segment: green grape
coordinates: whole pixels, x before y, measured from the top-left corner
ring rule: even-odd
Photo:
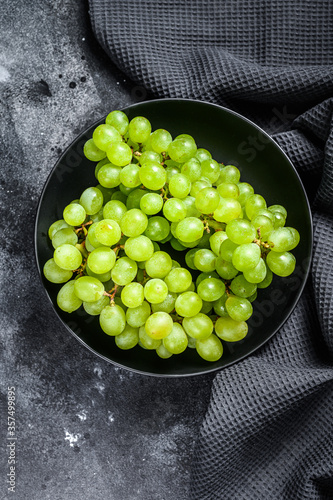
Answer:
[[[157,339],[153,338],[149,335],[148,335],[144,326],[141,326],[139,330],[139,344],[141,343],[144,348],[150,350],[154,350],[158,349],[162,342],[161,339]]]
[[[81,276],[75,280],[74,285],[74,289],[75,293],[79,299],[85,302],[94,302],[100,299],[103,295],[105,290],[103,284],[97,279],[93,277],[89,276]]]
[[[251,317],[253,310],[252,306],[248,299],[240,297],[234,296],[229,296],[225,303],[226,309],[230,317],[236,321],[246,321]]]
[[[92,161],[97,162],[103,159],[106,155],[105,151],[103,151],[96,146],[93,140],[94,139],[90,139],[85,142],[83,150],[85,156],[88,160]]]
[[[106,151],[111,143],[121,142],[122,140],[121,134],[119,132],[116,128],[109,124],[101,124],[94,129],[93,136],[93,140],[96,146],[102,151]]]
[[[142,165],[145,163],[153,162],[156,163],[156,162],[160,164],[162,159],[160,154],[159,154],[154,151],[145,151],[140,154],[139,152],[137,158],[141,166]]]
[[[163,209],[163,213],[166,219],[167,219],[172,222],[178,222],[182,220],[186,217],[187,211],[186,205],[184,203],[181,199],[175,198],[169,198],[164,204]]]
[[[144,290],[143,286],[139,283],[135,282],[131,282],[124,287],[121,292],[121,299],[124,305],[129,308],[135,308],[139,306],[143,303],[144,299]]]
[[[61,229],[55,233],[52,239],[52,244],[53,248],[56,248],[61,245],[64,244],[76,245],[78,241],[78,237],[74,230],[70,227],[65,228]]]
[[[55,263],[62,269],[66,270],[71,271],[75,270],[79,268],[82,262],[82,255],[80,251],[74,246],[70,244],[63,244],[55,249],[53,256]]]
[[[253,194],[248,197],[245,204],[245,209],[247,217],[251,220],[252,219],[256,216],[259,210],[264,209],[267,207],[266,201],[265,200],[261,195],[257,194]]]
[[[95,214],[90,215],[90,221],[93,222],[98,222],[102,220],[103,218],[103,208],[102,208]]]
[[[120,201],[118,200],[110,200],[104,205],[103,210],[103,218],[106,219],[111,219],[118,223],[118,225],[121,221],[124,215],[127,211],[126,205]]]
[[[145,324],[145,331],[151,338],[156,339],[162,339],[170,334],[173,328],[173,320],[169,314],[161,311],[152,314],[147,320]]]
[[[140,169],[140,167],[136,164],[131,163],[123,168],[120,173],[120,180],[123,185],[128,188],[134,188],[140,185],[141,183],[139,175]]]
[[[195,205],[197,210],[204,214],[210,214],[214,212],[218,206],[220,202],[220,196],[216,189],[210,187],[206,187],[199,191],[195,198]]]
[[[108,114],[105,120],[106,124],[113,126],[121,135],[123,135],[127,132],[129,121],[127,115],[123,112],[119,110],[114,110]]]
[[[122,220],[120,224],[121,230],[125,236],[134,237],[138,236],[143,233],[146,229],[148,225],[148,219],[146,215],[141,210],[137,209],[129,209],[124,215]]]
[[[197,288],[198,286],[204,279],[213,278],[219,279],[219,274],[218,276],[217,272],[213,271],[214,272],[208,272],[200,273],[196,280],[196,284]]]
[[[136,262],[131,259],[127,257],[120,257],[116,262],[116,263],[112,269],[111,274],[112,279],[117,285],[124,286],[128,284],[133,281],[137,273],[137,266]]]
[[[111,200],[120,201],[124,204],[126,205],[127,197],[127,195],[126,195],[120,191],[116,191],[112,194],[111,199]]]
[[[187,217],[178,223],[176,230],[176,237],[180,240],[189,243],[193,242],[199,239],[203,236],[204,226],[202,221],[194,217]]]
[[[121,230],[119,224],[115,221],[111,219],[103,219],[97,223],[96,229],[94,231],[94,235],[98,242],[103,245],[110,246],[114,245],[120,241],[121,235]]]
[[[132,192],[136,190],[135,188],[131,187],[127,187],[120,183],[119,186],[119,191],[123,193],[128,197]],[[122,170],[123,172],[123,169]]]
[[[127,198],[126,205],[127,209],[130,210],[135,208],[136,209],[140,209],[140,205],[142,197],[145,195],[146,191],[142,189],[137,188],[132,191],[129,194]]]
[[[51,225],[48,230],[48,235],[51,240],[52,240],[56,232],[62,229],[71,227],[64,219],[60,219],[51,224]]]
[[[215,314],[221,317],[229,317],[225,305],[225,303],[228,297],[227,293],[223,293],[225,294],[212,304],[214,309]]]
[[[73,274],[72,271],[63,269],[58,266],[55,262],[53,258],[50,258],[45,264],[43,268],[43,273],[47,280],[53,283],[58,283],[56,284],[64,283],[70,280]]]
[[[195,202],[195,198],[192,196],[188,196],[182,199],[182,200],[185,205],[187,210],[186,217],[194,217],[198,218],[201,216],[201,212],[196,208]]]
[[[231,198],[238,199],[239,195],[239,189],[237,184],[225,182],[223,182],[217,186],[217,190],[221,197],[226,198]]]
[[[289,252],[283,252],[279,253],[270,251],[266,257],[266,261],[268,266],[273,273],[279,276],[284,277],[288,276],[293,273],[296,264],[296,260],[293,254]]]
[[[289,250],[293,250],[299,244],[300,240],[300,235],[298,231],[294,228],[290,227],[288,229],[292,232],[294,240],[294,242],[291,248],[289,248]]]
[[[287,227],[283,227],[273,230],[269,235],[267,241],[270,246],[271,251],[280,253],[283,252],[288,251],[294,248],[295,238],[295,233]]]
[[[184,268],[180,267],[172,269],[164,279],[170,292],[179,293],[186,291],[192,282],[192,277],[190,272]]]
[[[211,153],[207,150],[203,148],[198,148],[196,154],[195,153],[195,158],[199,160],[201,162],[205,161],[203,160],[211,159],[212,157]]]
[[[200,311],[202,313],[206,315],[208,315],[212,310],[212,302],[202,301],[203,303],[202,307]]]
[[[202,313],[198,313],[197,315],[190,317],[184,319],[182,325],[186,333],[191,337],[197,339],[203,339],[208,337],[212,334],[214,326],[212,321],[207,315]]]
[[[66,312],[71,313],[76,310],[81,306],[82,302],[75,294],[74,289],[75,281],[71,280],[64,284],[59,291],[57,295],[57,304],[60,309]]]
[[[187,348],[188,344],[188,338],[184,330],[180,324],[174,322],[172,330],[167,337],[163,338],[162,342],[164,346],[167,350],[173,354],[179,354],[183,352]]]
[[[238,200],[242,207],[243,206],[244,206],[246,201],[250,195],[254,194],[254,190],[252,186],[249,184],[245,182],[240,182],[242,183],[238,183],[237,185],[239,192]]]
[[[240,172],[238,168],[232,165],[226,165],[220,170],[219,183],[226,182],[231,183],[238,184],[240,179]]]
[[[206,232],[205,231],[203,235],[198,242],[198,248],[202,248],[211,250],[210,247],[209,238],[210,240],[211,233]]]
[[[86,217],[86,213],[85,210],[80,204],[76,203],[72,203],[68,205],[64,208],[63,214],[63,218],[68,225],[73,226],[78,226],[84,223]]]
[[[253,242],[257,235],[256,230],[250,222],[246,220],[240,219],[234,219],[229,222],[226,227],[226,233],[229,239],[238,245],[240,245]]]
[[[95,214],[102,208],[103,204],[103,195],[101,191],[96,187],[90,187],[85,189],[81,195],[80,199],[80,203],[83,207],[86,213],[90,215]]]
[[[88,240],[92,246],[92,247],[96,248],[103,245],[97,240],[97,239],[95,234],[98,223],[99,222],[97,222],[90,225],[88,231],[88,235],[86,238],[86,242],[88,238]]]
[[[163,279],[171,271],[172,267],[172,260],[170,256],[166,252],[162,251],[156,251],[146,262],[146,267],[145,265],[146,273],[152,278],[158,278]]]
[[[190,195],[195,198],[201,190],[207,187],[212,187],[212,183],[207,179],[202,179],[202,178],[197,181],[193,182],[193,183],[191,186]]]
[[[286,219],[283,214],[277,211],[273,213],[274,217],[274,229],[276,229],[284,226],[286,222]]]
[[[224,241],[228,238],[226,232],[222,230],[219,230],[212,234],[209,238],[209,244],[212,251],[218,256],[220,253],[220,249],[223,241]]]
[[[108,188],[113,188],[119,186],[121,181],[120,180],[121,167],[114,165],[110,163],[107,163],[100,168],[97,175],[97,180],[103,187]]]
[[[151,125],[148,119],[142,116],[138,116],[134,118],[129,122],[128,130],[129,136],[132,141],[140,144],[145,142],[149,139],[151,132]]]
[[[228,262],[232,262],[232,257],[235,250],[238,246],[237,244],[228,239],[226,239],[222,241],[220,248],[220,256],[225,260]]]
[[[238,270],[234,267],[232,263],[225,260],[220,256],[216,259],[215,266],[216,270],[220,277],[226,280],[228,280],[232,279],[238,274]]]
[[[96,274],[102,274],[106,273],[111,270],[114,266],[116,261],[116,256],[115,252],[108,247],[102,246],[93,250],[88,256],[87,263],[91,271]]]
[[[251,301],[251,303],[255,301],[257,297],[257,289],[256,292],[254,294],[247,298],[247,301],[248,299],[250,303]]]
[[[191,183],[196,181],[200,179],[202,173],[201,164],[199,160],[193,157],[181,166],[181,174],[185,175],[191,182]]]
[[[191,187],[191,181],[184,175],[180,173],[175,175],[170,179],[169,184],[169,191],[172,196],[176,198],[180,198],[180,199],[184,198],[190,193]]]
[[[96,247],[93,246],[90,241],[88,235],[87,235],[85,239],[85,247],[88,252],[89,252],[93,251]],[[101,246],[100,244],[99,246]]]
[[[171,178],[175,175],[180,173],[180,172],[179,168],[175,165],[170,165],[165,168],[167,178],[166,182],[169,183]],[[165,163],[167,163],[166,161]]]
[[[110,162],[109,161],[107,157],[104,158],[97,163],[95,169],[94,174],[95,172],[95,177],[97,178],[98,173],[101,167],[106,164]]]
[[[217,336],[212,333],[208,338],[202,339],[196,341],[196,350],[200,357],[204,359],[205,361],[214,362],[218,361],[222,356],[223,354],[223,347],[221,342]]]
[[[268,207],[268,210],[274,214],[278,213],[277,212],[283,215],[284,219],[288,218],[287,217],[287,211],[284,206],[278,205],[270,205],[272,206]]]
[[[167,359],[171,357],[172,355],[172,353],[167,350],[164,346],[162,342],[156,349],[156,352],[159,357],[163,359]]]
[[[152,304],[152,311],[155,312],[161,311],[163,312],[170,313],[174,310],[177,297],[177,294],[173,293],[169,291],[165,299],[161,302],[157,304]]]
[[[126,312],[126,320],[129,325],[135,328],[138,328],[144,325],[146,321],[150,315],[151,311],[150,305],[145,301],[141,304],[141,305],[134,308],[128,308]]]
[[[175,309],[178,314],[183,317],[189,317],[197,315],[201,310],[203,302],[202,301],[198,294],[192,291],[187,291],[180,294],[177,299],[175,303]]]
[[[256,267],[259,262],[261,255],[260,248],[257,244],[253,243],[249,243],[247,244],[243,244],[237,247],[234,251],[232,257],[232,263],[236,269],[243,272]]]
[[[126,240],[124,249],[126,254],[129,258],[138,262],[145,261],[151,258],[154,253],[154,247],[152,241],[144,235],[142,235],[132,238],[131,237]]]
[[[227,223],[234,219],[239,218],[242,212],[241,204],[236,200],[231,198],[221,198],[218,206],[215,210],[213,214],[214,219],[218,221]]]
[[[244,272],[244,277],[248,282],[253,283],[259,284],[260,283],[265,279],[267,272],[267,268],[265,262],[261,257],[257,265],[253,268]]]
[[[231,318],[227,317],[219,317],[215,325],[216,335],[221,339],[228,342],[234,342],[242,340],[247,335],[248,331],[248,324],[244,321],[236,321]]]
[[[139,172],[139,177],[142,184],[147,188],[153,190],[160,190],[165,185],[166,181],[166,172],[164,168],[157,162],[150,161],[144,164],[143,164]]]
[[[112,142],[108,147],[106,151],[107,156],[110,162],[115,165],[122,167],[131,163],[132,159],[132,154],[133,156],[132,150],[129,145],[123,142]]]
[[[163,205],[163,199],[159,194],[155,193],[145,193],[140,200],[140,208],[145,214],[150,215],[154,215],[158,213],[162,209]]]
[[[163,302],[166,298],[168,294],[168,288],[166,283],[162,280],[157,278],[153,278],[146,283],[144,287],[144,295],[146,300],[151,304],[157,304]]]
[[[257,214],[251,221],[252,226],[255,228],[258,234],[259,239],[263,239],[266,240],[266,239],[274,229],[274,225],[270,218],[264,215],[257,213]]]
[[[116,336],[123,332],[125,328],[126,324],[125,313],[123,309],[118,305],[114,304],[109,306],[104,307],[100,313],[99,320],[101,328],[107,335],[112,336]]]
[[[105,295],[104,294],[101,298],[94,302],[83,302],[83,307],[86,313],[93,316],[99,316],[103,308],[109,305],[109,297]]]
[[[196,268],[201,271],[203,272],[207,272],[214,271],[215,269],[216,256],[211,250],[205,249],[198,249],[195,254],[193,261]]]
[[[242,274],[240,274],[232,280],[230,285],[230,289],[233,293],[235,295],[239,297],[247,298],[254,294],[256,291],[257,287],[255,283],[248,282]]]
[[[170,143],[168,147],[167,151],[171,159],[177,162],[182,163],[186,162],[193,157],[196,153],[197,147],[193,138],[189,136],[181,138],[181,137],[177,138]]]
[[[144,234],[153,241],[161,241],[165,239],[169,234],[170,230],[170,226],[167,220],[160,216],[154,216],[149,218]]]
[[[201,299],[208,302],[212,302],[217,300],[222,297],[225,292],[225,286],[223,282],[219,279],[215,278],[207,278],[202,280],[197,287],[197,292]]]
[[[265,277],[261,282],[257,283],[257,287],[261,289],[267,288],[271,283],[273,279],[273,274],[271,270],[267,265],[267,263],[265,263],[266,269],[266,273]]]
[[[215,183],[218,179],[220,175],[220,165],[215,160],[211,159],[207,159],[201,162],[202,177],[208,178],[210,182]]]
[[[85,268],[85,272],[88,273],[86,274],[93,277],[104,283],[108,282],[111,278],[111,270],[108,271],[104,273],[94,273],[90,268],[87,261]],[[100,248],[104,248],[106,247],[102,247]]]
[[[151,135],[151,145],[154,151],[158,152],[156,153],[161,153],[167,151],[168,147],[172,141],[172,137],[170,133],[166,130],[162,129],[156,129]]]
[[[127,324],[126,325],[123,331],[115,337],[115,343],[117,347],[123,350],[128,350],[133,348],[138,344],[139,340],[139,330],[138,328],[134,328]]]
[[[194,256],[198,249],[197,248],[193,248],[186,253],[185,257],[185,261],[188,268],[195,270],[197,269],[194,263]]]

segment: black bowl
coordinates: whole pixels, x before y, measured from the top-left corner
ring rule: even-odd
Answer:
[[[128,351],[121,350],[115,345],[114,338],[103,333],[96,317],[87,316],[81,308],[70,315],[57,308],[56,297],[60,286],[48,282],[44,277],[42,271],[45,262],[52,257],[53,249],[47,235],[48,229],[52,222],[61,218],[64,207],[81,194],[86,187],[97,184],[94,174],[94,164],[85,158],[82,151],[85,141],[90,138],[95,127],[105,120],[101,119],[80,135],[65,151],[51,172],[41,195],[35,224],[35,247],[37,263],[44,287],[57,315],[70,332],[89,349],[104,359],[129,370],[156,376],[189,376],[214,372],[242,359],[252,353],[264,344],[279,330],[294,308],[304,287],[309,271],[312,249],[312,223],[308,200],[304,188],[296,171],[289,159],[275,142],[261,129],[247,119],[236,113],[222,107],[204,102],[181,99],[162,99],[135,104],[123,109],[130,119],[138,115],[146,116],[151,122],[153,129],[164,128],[170,131],[173,136],[183,133],[192,134],[199,146],[209,150],[215,159],[226,164],[236,165],[241,170],[241,180],[252,184],[256,192],[264,196],[268,205],[283,204],[288,212],[287,225],[297,228],[301,236],[300,244],[293,252],[297,260],[296,271],[288,278],[275,277],[270,287],[258,291],[258,299],[253,303],[254,313],[249,322],[249,332],[246,338],[238,343],[224,343],[224,354],[219,361],[212,363],[203,361],[192,348],[183,353],[165,360],[160,359],[155,352],[147,351],[137,347]]]

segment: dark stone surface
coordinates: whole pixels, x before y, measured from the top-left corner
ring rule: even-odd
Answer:
[[[60,154],[80,132],[107,112],[148,97],[144,90],[130,81],[114,67],[95,41],[90,28],[87,5],[78,0],[37,0],[33,2],[15,0],[2,4],[0,39],[0,129],[1,223],[0,243],[1,305],[0,353],[1,407],[1,435],[2,439],[0,497],[30,500],[70,500],[80,498],[87,500],[144,500],[186,499],[189,485],[191,456],[199,425],[208,403],[212,376],[178,379],[158,379],[137,375],[113,366],[95,356],[72,337],[57,319],[40,283],[34,259],[33,238],[34,218],[39,195],[50,171]],[[6,402],[8,385],[16,387],[16,494],[8,492],[7,407]]]

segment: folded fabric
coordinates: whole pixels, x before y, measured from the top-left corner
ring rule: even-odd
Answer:
[[[105,0],[89,0],[92,27],[99,42],[115,64],[133,80],[155,96],[195,98],[224,105],[247,116],[270,132],[293,162],[303,181],[311,201],[314,223],[314,253],[311,274],[301,298],[292,315],[271,341],[250,357],[218,373],[213,383],[210,405],[200,430],[192,468],[191,496],[192,500],[333,499],[333,298],[333,135],[332,124],[333,94],[333,27],[332,4],[329,0],[298,1],[254,0],[225,1],[213,0],[151,0],[116,2]]]

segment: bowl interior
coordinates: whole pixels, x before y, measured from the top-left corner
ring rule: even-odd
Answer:
[[[43,277],[42,268],[53,253],[52,245],[47,236],[48,229],[52,222],[61,218],[64,207],[81,194],[86,187],[97,185],[94,173],[94,164],[85,158],[82,151],[85,141],[91,137],[94,129],[102,120],[92,126],[78,137],[63,154],[51,172],[40,198],[35,227],[35,243],[37,263],[45,289],[57,315],[75,337],[97,354],[118,365],[142,373],[161,376],[176,376],[193,375],[215,371],[238,361],[256,350],[271,338],[286,320],[295,306],[304,286],[309,270],[312,247],[312,221],[307,198],[303,186],[295,169],[288,158],[271,138],[253,123],[237,114],[219,106],[198,101],[171,99],[162,99],[135,104],[124,109],[130,119],[138,115],[146,116],[151,122],[153,129],[164,128],[170,131],[173,136],[183,133],[193,134],[198,146],[208,149],[217,161],[237,166],[241,172],[241,180],[252,184],[256,192],[264,196],[268,205],[281,204],[288,210],[287,225],[297,228],[301,236],[300,244],[293,252],[297,260],[296,271],[288,278],[274,278],[270,287],[258,291],[258,299],[253,303],[254,313],[249,322],[249,333],[244,340],[234,343],[223,343],[225,353],[217,363],[208,363],[201,359],[194,350],[188,349],[183,353],[165,360],[160,359],[154,352],[144,350],[138,347],[126,352],[117,348],[113,339],[101,331],[97,317],[87,316],[82,308],[71,314],[61,311],[56,304],[56,298],[60,285],[54,285]],[[179,261],[179,254],[172,256]]]

